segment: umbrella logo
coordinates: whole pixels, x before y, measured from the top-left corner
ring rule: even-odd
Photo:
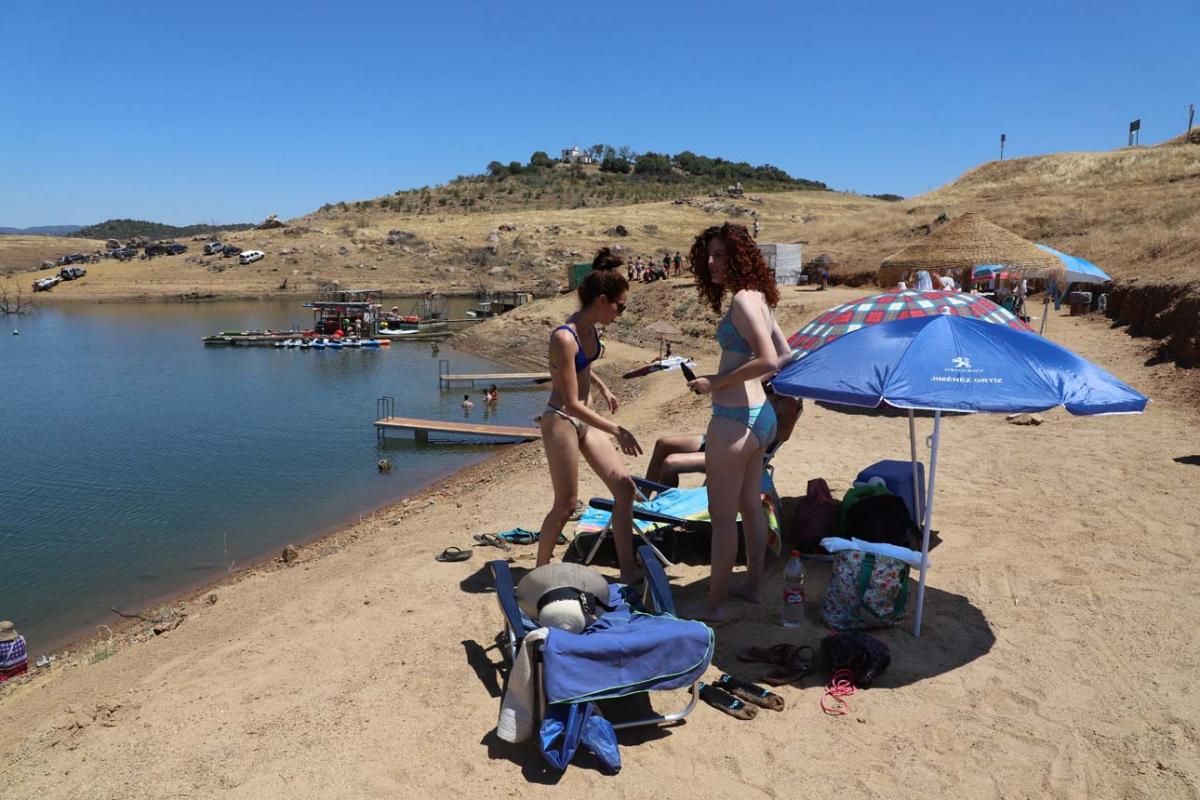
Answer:
[[[952,358],[953,367],[959,369],[971,369],[971,362],[969,358],[961,356]]]

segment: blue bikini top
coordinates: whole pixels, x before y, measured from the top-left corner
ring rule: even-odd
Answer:
[[[749,344],[737,330],[729,314],[727,314],[718,324],[716,330],[716,340],[723,350],[753,355],[753,352]]]
[[[602,357],[604,350],[603,342],[593,327],[593,333],[599,346],[598,352],[594,358],[588,358],[585,352],[581,341],[575,330],[568,325],[561,325],[552,332],[552,335],[559,330],[567,330],[576,341],[578,348],[574,357],[576,373],[581,372],[591,366],[589,365]]]

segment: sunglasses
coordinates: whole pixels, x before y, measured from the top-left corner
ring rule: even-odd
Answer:
[[[623,302],[614,302],[615,307],[616,306],[618,314],[623,314],[626,309],[627,304]]]

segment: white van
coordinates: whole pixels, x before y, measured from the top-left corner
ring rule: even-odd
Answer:
[[[261,250],[248,250],[241,252],[239,259],[240,264],[248,264],[262,259],[266,256]]]

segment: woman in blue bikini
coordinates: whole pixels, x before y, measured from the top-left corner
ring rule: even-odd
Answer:
[[[723,621],[737,549],[737,515],[741,511],[746,544],[747,580],[734,593],[743,600],[759,604],[768,533],[761,507],[761,480],[765,450],[776,436],[777,422],[772,406],[767,401],[761,379],[776,372],[791,356],[790,348],[771,311],[780,299],[774,279],[747,227],[728,223],[706,229],[696,240],[689,255],[701,298],[719,314],[726,292],[733,296],[727,313],[717,325],[716,338],[721,347],[719,372],[689,381],[689,388],[698,394],[712,396],[712,416],[706,434],[705,463],[710,514],[712,521],[712,574],[706,603],[693,615],[713,621]]]
[[[602,356],[603,348],[596,326],[611,324],[624,311],[629,283],[620,270],[623,261],[604,247],[596,254],[591,272],[581,281],[577,290],[581,308],[552,333],[549,348],[549,361],[553,388],[540,427],[554,489],[554,504],[541,525],[536,566],[549,563],[558,537],[575,509],[578,496],[578,462],[581,453],[614,497],[612,524],[622,581],[630,584],[637,576],[632,541],[632,509],[635,487],[626,467],[612,446],[611,435],[625,455],[640,455],[641,449],[632,433],[589,408],[590,389],[594,384],[612,414],[618,410],[617,399],[598,375],[594,374],[590,366]]]

